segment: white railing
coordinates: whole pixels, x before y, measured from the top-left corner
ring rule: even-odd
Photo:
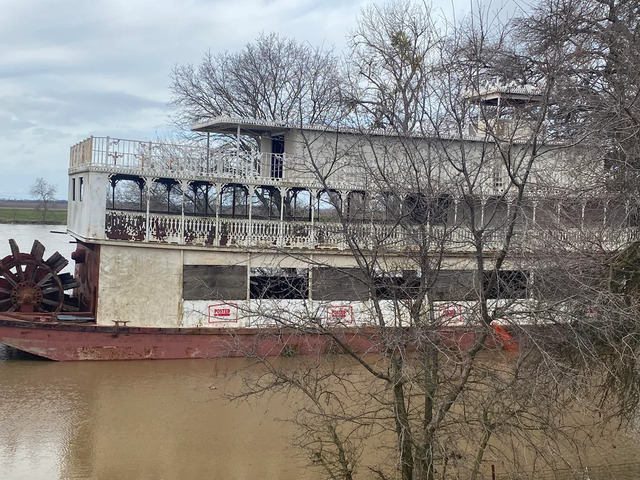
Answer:
[[[106,137],[91,137],[71,147],[70,158],[70,170],[91,166],[108,169],[116,173],[129,173],[134,174],[172,177],[178,175],[189,176],[196,178],[203,176],[214,176],[227,179],[254,179],[291,180],[303,183],[312,183],[315,177],[310,171],[305,173],[301,167],[300,160],[285,154],[262,153],[257,151],[239,152],[232,148],[207,150],[206,147],[147,142]],[[293,168],[297,160],[298,166]]]
[[[182,217],[177,215],[150,213],[148,222],[149,228],[148,237],[148,241],[153,241],[167,243],[184,244]]]
[[[427,247],[435,251],[444,248],[451,252],[472,252],[477,248],[472,231],[463,227],[425,226],[402,226],[385,223],[353,223],[345,225],[335,222],[282,222],[275,220],[217,217],[213,216],[207,217],[173,214],[150,213],[147,219],[145,212],[107,210],[105,226],[105,239],[156,242],[189,245],[255,248],[302,248],[347,250],[351,243],[361,249],[383,248],[388,250]],[[574,250],[611,251],[623,245],[640,240],[640,230],[636,228],[589,230],[575,228],[560,230],[528,229],[515,231],[512,240],[512,249],[539,251],[543,249],[551,251]],[[484,251],[494,251],[503,247],[505,233],[502,229],[484,232],[482,242]]]
[[[216,221],[215,217],[194,217],[188,216],[184,218],[184,244],[201,245],[214,245],[216,238]]]
[[[71,147],[70,168],[82,166],[93,166],[110,167],[121,170],[149,171],[198,171],[206,165],[207,149],[201,147],[120,139],[105,137],[92,137]]]

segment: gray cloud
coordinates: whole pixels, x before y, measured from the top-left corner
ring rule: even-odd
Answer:
[[[262,32],[275,31],[283,35],[312,43],[344,48],[347,31],[355,25],[355,19],[365,0],[175,0],[106,0],[96,1],[74,0],[22,0],[2,3],[0,19],[0,174],[0,197],[20,192],[26,195],[34,178],[44,175],[56,180],[59,194],[65,195],[69,146],[90,135],[119,136],[129,138],[154,139],[158,133],[172,130],[168,125],[169,75],[174,65],[199,61],[205,52],[238,49]]]

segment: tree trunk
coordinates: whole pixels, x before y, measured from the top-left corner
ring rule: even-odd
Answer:
[[[413,480],[414,462],[412,448],[413,443],[408,411],[406,407],[403,377],[404,358],[403,351],[399,351],[401,347],[397,347],[391,355],[391,379],[393,383],[393,393],[394,409],[396,428],[401,465],[402,480]]]

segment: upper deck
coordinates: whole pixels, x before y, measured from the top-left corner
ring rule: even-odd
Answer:
[[[208,135],[206,145],[181,145],[93,136],[71,147],[68,230],[85,241],[109,241],[152,242],[205,247],[349,249],[349,238],[365,249],[383,243],[388,249],[399,250],[424,243],[425,235],[432,239],[434,247],[445,244],[448,251],[474,251],[476,239],[468,222],[483,231],[491,250],[500,250],[505,222],[513,208],[506,173],[493,143],[479,138],[437,139],[415,136],[404,138],[379,132],[368,135],[311,126],[297,127],[271,122],[220,118],[193,128]],[[515,235],[523,246],[549,245],[549,240],[571,238],[574,243],[604,243],[609,249],[636,238],[636,206],[610,199],[595,190],[593,198],[568,198],[567,187],[548,196],[541,183],[535,185],[536,196],[526,199]],[[555,180],[575,182],[574,170],[563,170],[563,164],[573,165],[575,160],[556,157],[537,159],[541,171]],[[459,192],[455,154],[460,156],[475,173],[473,191]],[[212,147],[209,138],[211,133],[225,137],[225,142]],[[475,219],[469,220],[469,211],[474,210]],[[515,146],[526,152],[525,144]]]
[[[105,137],[90,137],[71,147],[69,170],[70,175],[85,171],[103,172],[112,175],[129,175],[150,178],[169,178],[188,181],[209,181],[221,184],[230,183],[248,183],[264,185],[291,185],[322,188],[322,184],[317,179],[309,168],[304,169],[305,160],[293,154],[285,153],[262,152],[257,150],[246,150],[232,146],[217,148],[189,145],[180,145]],[[329,182],[332,188],[362,188],[362,183],[353,168],[345,167],[339,176],[335,176]]]

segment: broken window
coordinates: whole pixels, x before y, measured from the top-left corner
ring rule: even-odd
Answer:
[[[520,299],[527,298],[528,287],[528,276],[525,272],[517,270],[502,270],[498,271],[485,272],[484,285],[486,292],[487,298],[492,299]]]
[[[250,275],[250,299],[307,299],[309,291],[308,270],[303,268],[268,268],[251,268]]]
[[[183,271],[183,298],[186,300],[246,300],[247,294],[247,268],[243,266],[188,265],[185,265]]]
[[[382,272],[374,278],[376,298],[380,300],[396,300],[417,299],[421,292],[421,281],[416,271],[408,271]]]

